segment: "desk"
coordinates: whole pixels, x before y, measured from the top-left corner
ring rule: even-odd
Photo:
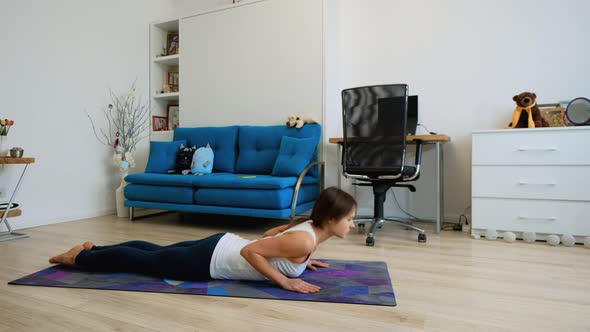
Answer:
[[[444,214],[444,203],[443,180],[443,157],[442,144],[450,141],[450,136],[443,134],[438,134],[436,135],[411,135],[407,136],[407,142],[411,144],[415,140],[422,140],[424,145],[433,144],[435,145],[436,157],[436,190],[437,194],[436,207],[436,232],[439,233],[443,222]],[[329,139],[329,143],[338,144],[338,153],[337,157],[338,163],[338,187],[341,187],[341,182],[342,172],[341,165],[341,153],[343,138],[341,137],[333,137]]]
[[[21,216],[21,209],[9,209],[14,200],[20,186],[25,173],[27,169],[28,165],[35,162],[35,158],[20,158],[4,157],[0,157],[0,165],[19,164],[24,164],[24,167],[16,186],[12,193],[6,209],[5,209],[3,213],[0,222],[0,226],[3,222],[5,224],[8,230],[7,232],[0,232],[0,241],[4,241],[26,237],[28,237],[28,235],[20,233],[14,232],[8,222],[7,218],[12,217]]]

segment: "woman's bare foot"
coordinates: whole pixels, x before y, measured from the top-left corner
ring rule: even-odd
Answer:
[[[59,263],[70,266],[74,266],[75,264],[75,259],[80,252],[84,250],[84,248],[82,245],[78,245],[65,252],[59,255],[53,257],[49,259],[49,262],[53,264],[57,264]]]
[[[82,245],[85,251],[86,250],[90,250],[94,247],[94,243],[90,241],[87,241],[82,244]]]

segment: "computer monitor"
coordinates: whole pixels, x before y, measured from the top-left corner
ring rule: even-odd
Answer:
[[[394,122],[395,116],[391,110],[402,110],[405,101],[405,97],[389,97],[387,98],[382,98],[378,99],[378,103],[380,130],[386,132],[402,130],[401,128],[395,129],[396,123]],[[418,118],[418,95],[407,96],[407,108],[406,131],[406,135],[414,135],[416,134]]]
[[[418,119],[418,95],[408,96],[408,108],[406,128],[407,135],[414,135],[416,134]]]

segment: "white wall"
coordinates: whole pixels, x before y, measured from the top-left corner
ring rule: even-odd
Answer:
[[[509,122],[513,108],[512,95],[525,90],[536,92],[541,103],[588,95],[587,80],[589,76],[587,32],[583,19],[590,8],[590,3],[582,0],[546,1],[486,1],[450,0],[439,3],[433,0],[327,0],[325,14],[325,138],[341,135],[340,90],[357,85],[398,82],[408,82],[412,93],[420,95],[420,121],[432,131],[450,134],[452,142],[445,147],[446,215],[453,220],[470,203],[470,132],[475,129],[499,128]],[[0,82],[1,117],[17,121],[3,145],[24,147],[27,155],[37,157],[37,163],[31,165],[16,201],[23,205],[24,215],[12,220],[12,225],[21,228],[114,213],[114,191],[119,181],[117,172],[110,162],[110,150],[98,143],[92,134],[84,109],[101,122],[100,108],[108,103],[108,87],[122,92],[137,77],[140,91],[148,92],[148,23],[165,18],[185,16],[204,10],[230,4],[230,0],[141,0],[89,2],[58,0],[50,2],[29,0],[16,2],[0,1],[0,29],[5,32],[1,37],[0,68],[3,78]],[[432,168],[427,167],[419,186],[418,199],[408,199],[410,210],[422,217],[433,218]],[[20,170],[18,166],[0,166],[0,191],[5,193],[15,184]],[[336,184],[335,147],[326,144],[325,157],[328,163],[328,184]],[[144,170],[147,141],[140,148],[137,170]],[[363,204],[371,196],[359,192]],[[433,153],[426,151],[427,165]],[[389,209],[393,209],[392,199],[388,198]],[[403,205],[407,197],[398,197]]]
[[[464,0],[328,0],[332,12],[326,15],[331,28],[326,38],[328,50],[326,109],[326,137],[341,136],[341,106],[339,93],[343,88],[384,83],[409,83],[411,93],[420,95],[419,120],[432,131],[450,135],[452,140],[445,148],[445,208],[448,221],[456,221],[457,216],[470,204],[471,186],[471,131],[478,129],[501,128],[510,121],[514,105],[511,97],[523,91],[535,91],[540,103],[572,99],[579,96],[589,96],[588,80],[590,76],[588,35],[590,31],[585,20],[590,9],[590,2],[579,0],[552,1]],[[421,217],[434,218],[433,168],[427,166],[416,194],[412,194],[410,210]],[[335,164],[335,148],[327,149],[329,166]],[[366,204],[371,199],[368,193],[359,194],[361,202]],[[331,168],[328,184],[336,183],[336,173]],[[428,165],[434,154],[426,150],[424,163]],[[388,198],[388,206],[392,209],[392,199]]]
[[[11,225],[16,229],[114,213],[114,191],[119,181],[118,173],[111,161],[111,150],[97,141],[92,133],[85,109],[97,120],[99,125],[105,125],[100,109],[109,103],[108,88],[124,93],[135,79],[141,92],[148,93],[148,23],[173,14],[169,0],[86,1],[66,0],[42,1],[0,1],[0,28],[1,32],[0,69],[2,76],[0,83],[0,118],[15,119],[15,124],[4,142],[4,146],[22,146],[26,155],[37,158],[36,163],[30,166],[16,200],[23,208],[23,217],[11,219]],[[2,201],[7,201],[6,191],[12,189],[20,173],[21,166],[2,166],[0,170]],[[138,170],[144,170],[147,141],[138,150]]]
[[[181,17],[190,16],[206,10],[219,8],[228,6],[232,5],[233,1],[231,0],[170,0],[172,4],[175,16]],[[240,0],[235,3],[241,2],[245,2],[248,0]]]

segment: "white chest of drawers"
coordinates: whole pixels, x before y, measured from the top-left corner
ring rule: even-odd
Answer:
[[[523,232],[537,232],[537,239],[544,240],[550,234],[573,234],[576,238],[576,242],[582,242],[586,236],[590,236],[590,127],[566,127],[561,128],[510,129],[498,130],[474,131],[472,137],[472,235],[483,235],[488,228],[498,231],[512,231],[521,239]]]

